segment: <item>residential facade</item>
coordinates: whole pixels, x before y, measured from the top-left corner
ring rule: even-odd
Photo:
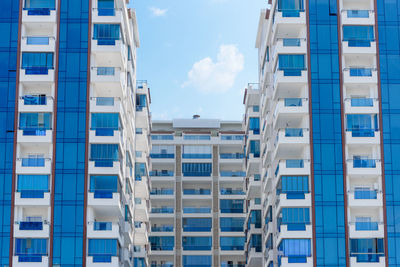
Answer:
[[[136,128],[150,129],[149,120],[139,119],[148,117],[149,92],[145,83],[136,85],[136,53],[139,43],[135,11],[127,8],[127,2],[120,0],[29,0],[23,1],[5,0],[0,2],[2,41],[0,45],[2,62],[0,67],[2,97],[1,110],[2,157],[1,162],[1,216],[0,228],[1,266],[105,266],[133,266],[135,257],[135,266],[145,266],[148,218],[134,211],[149,198],[145,193],[136,195],[137,188],[146,186],[135,182],[135,162],[145,162],[149,150],[147,136],[142,135],[137,139]],[[136,153],[137,146],[142,153]]]
[[[397,38],[399,1],[358,1],[348,0],[330,1],[326,0],[310,1],[296,0],[292,1],[269,1],[269,7],[261,13],[256,44],[259,52],[259,83],[261,173],[262,187],[263,266],[399,266],[400,258],[397,246],[398,232],[396,180],[397,176],[396,152],[397,96],[397,82],[400,53],[398,45],[392,46],[392,38]]]
[[[151,252],[149,261],[152,267],[193,266],[233,266],[238,267],[245,266],[245,242],[244,223],[246,218],[245,205],[244,179],[245,175],[243,157],[243,149],[244,135],[241,122],[201,119],[196,116],[192,119],[177,119],[170,121],[153,121],[151,135],[152,148],[151,155],[151,190],[150,194],[151,204],[150,222],[151,228],[149,240],[151,245]]]

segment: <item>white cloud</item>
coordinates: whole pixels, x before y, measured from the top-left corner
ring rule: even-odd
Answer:
[[[184,87],[192,86],[201,91],[206,93],[213,92],[225,92],[232,88],[235,82],[236,76],[243,70],[244,64],[244,57],[235,45],[221,45],[217,57],[217,61],[215,62],[209,57],[203,59],[195,63],[192,68],[188,73],[188,80],[181,86]]]
[[[152,12],[153,16],[159,17],[161,16],[165,16],[168,10],[169,9],[162,9],[154,7],[151,7],[148,9]]]

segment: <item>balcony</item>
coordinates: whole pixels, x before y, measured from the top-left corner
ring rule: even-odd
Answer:
[[[174,189],[155,189],[153,188],[150,192],[150,198],[153,199],[160,199],[158,200],[167,199],[175,199],[175,196]]]
[[[284,119],[295,118],[300,116],[304,116],[308,114],[309,105],[308,99],[304,98],[286,98],[284,99],[278,99],[273,115],[273,121],[274,125],[277,125],[277,122],[281,120],[281,118]]]
[[[358,145],[379,145],[380,143],[380,133],[379,131],[375,131],[375,129],[346,129],[346,142],[347,144]]]
[[[16,172],[19,174],[51,174],[51,158],[28,157],[27,157],[25,158],[17,158],[16,167]]]
[[[303,86],[307,84],[308,82],[307,70],[301,69],[285,70],[277,69],[274,74],[273,81],[273,88],[275,89],[281,86],[289,85]]]
[[[379,113],[379,104],[378,99],[374,98],[346,98],[345,101],[345,113],[348,114],[375,114]]]
[[[111,239],[116,239],[120,240],[121,243],[122,241],[122,236],[120,226],[118,223],[108,222],[103,222],[95,221],[93,222],[89,222],[87,229],[87,234],[88,238]]]
[[[299,267],[313,267],[313,259],[310,255],[310,257],[305,257],[305,262],[298,262],[296,258],[297,257],[282,257],[280,261],[281,261],[281,263],[280,267],[294,267],[292,266]],[[301,261],[303,261],[303,257],[301,257]]]
[[[97,127],[99,128],[91,128],[89,132],[89,142],[95,144],[102,144],[106,143],[111,144],[118,144],[122,150],[124,147],[124,143],[123,128],[116,129],[114,128],[103,128]]]
[[[296,9],[286,10],[279,10],[277,7],[273,15],[273,23],[272,30],[275,36],[279,35],[279,33],[284,32],[286,32],[291,29],[299,29],[299,31],[303,25],[303,28],[306,24],[306,15],[304,10],[303,9],[299,9],[295,10]]]
[[[341,20],[343,25],[374,25],[375,23],[375,15],[374,10],[341,10]]]
[[[153,225],[151,228],[151,232],[159,233],[160,232],[166,232],[171,233],[169,232],[174,232],[174,225],[165,225],[159,226]]]
[[[350,266],[353,267],[379,267],[386,266],[386,262],[385,258],[383,254],[372,254],[364,253],[362,254],[358,257],[353,253],[351,253],[350,258]],[[364,261],[360,261],[359,263],[358,258],[367,258],[371,259],[371,261],[363,262]]]
[[[244,155],[243,153],[221,153],[219,156],[219,161],[220,163],[233,164],[241,164],[243,163]]]
[[[349,67],[351,68],[347,68],[343,69],[343,79],[345,84],[376,84],[377,82],[377,71],[375,68],[355,67]]]
[[[378,207],[382,206],[383,201],[382,198],[382,193],[381,191],[373,190],[357,190],[355,191],[349,191],[348,194],[348,205],[351,207],[359,207],[363,208],[372,207]]]
[[[150,205],[148,200],[142,200],[141,203],[135,203],[135,210],[134,217],[135,221],[148,222],[149,220],[149,210]]]
[[[46,220],[45,222],[41,221],[21,221],[15,223],[17,224],[14,228],[14,237],[19,238],[48,238],[49,236],[49,230],[50,226],[48,222]]]
[[[52,143],[53,140],[52,131],[51,129],[39,128],[22,128],[20,127],[18,131],[18,136],[17,134],[18,142],[23,143]]]
[[[39,51],[50,52],[55,52],[55,39],[54,37],[44,36],[23,36],[21,42],[21,51],[26,52],[35,52]]]
[[[307,52],[307,42],[305,38],[278,38],[273,49],[272,56],[272,61],[274,62],[278,59],[278,55],[281,54],[306,54]]]
[[[88,192],[88,206],[90,206],[97,211],[102,212],[102,214],[107,214],[107,216],[113,216],[120,217],[124,214],[123,211],[123,206],[121,202],[121,198],[120,193],[110,189],[111,190],[91,190],[91,192]]]
[[[110,90],[118,90],[118,94],[116,93],[113,95],[122,95],[125,93],[126,79],[126,75],[121,68],[117,67],[92,67],[91,76],[91,81],[95,86],[97,88],[109,91]]]
[[[22,11],[22,22],[25,23],[29,24],[34,23],[54,23],[55,26],[57,15],[57,11],[53,8],[24,8]]]
[[[292,238],[293,239],[311,239],[312,237],[312,225],[308,222],[306,223],[296,223],[282,224],[277,228],[279,229],[277,242],[278,244],[280,243],[282,239]]]
[[[360,158],[362,159],[351,159],[347,160],[347,173],[348,175],[361,176],[377,176],[381,175],[381,163],[379,159],[367,159]]]
[[[28,254],[30,255],[22,256],[24,255],[17,256],[13,256],[13,265],[11,266],[18,267],[45,267],[49,266],[48,257],[49,256],[34,255]]]
[[[384,227],[383,223],[377,222],[353,222],[349,223],[349,237],[352,238],[384,238]]]
[[[211,207],[183,207],[183,217],[205,217],[212,216],[211,211]]]
[[[53,97],[49,96],[41,95],[24,95],[26,96],[21,96],[19,99],[19,104],[18,106],[19,112],[25,112],[44,113],[53,112],[53,108],[54,102]]]
[[[211,199],[211,189],[183,189],[183,194],[182,199]]]
[[[375,41],[371,41],[369,45],[360,45],[360,46],[352,44],[350,41],[342,41],[342,48],[343,54],[357,54],[355,55],[369,54],[371,55],[376,54],[376,43]]]
[[[92,39],[92,46],[91,44],[92,53],[94,53],[95,57],[103,58],[112,58],[116,60],[118,60],[118,66],[122,67],[123,66],[124,66],[126,61],[127,49],[125,44],[123,40],[107,39],[102,39],[98,40],[96,39]]]
[[[120,98],[108,97],[90,97],[90,111],[93,113],[116,113],[123,114],[123,108],[121,103]]]
[[[103,255],[99,255],[95,257],[91,256],[87,256],[86,259],[86,266],[89,267],[119,267],[120,265],[118,256]],[[100,260],[103,256],[103,258],[111,259],[110,262],[103,262]]]
[[[54,69],[42,68],[28,68],[24,69],[21,69],[20,74],[20,82],[36,82],[40,83],[41,82],[46,83],[50,83],[54,82],[54,75],[55,71]]]
[[[288,207],[311,207],[311,193],[306,193],[308,194],[304,194],[304,198],[290,198],[290,195],[286,194],[282,194],[277,197],[275,202],[276,208],[276,213],[277,217],[279,213],[281,209],[281,208]]]
[[[275,177],[283,176],[310,175],[310,160],[296,159],[287,159],[285,160],[280,160],[275,170]]]
[[[15,193],[15,205],[18,206],[50,206],[50,193],[47,189],[47,191],[41,190],[21,190]]]
[[[152,207],[151,210],[151,215],[165,215],[169,216],[170,215],[174,215],[174,211],[175,212],[173,207],[162,207],[160,208],[156,207]]]
[[[122,8],[93,8],[92,11],[92,22],[95,23],[120,24],[122,24],[123,20]]]
[[[273,154],[274,154],[273,158],[282,158],[293,157],[301,156],[305,147],[305,146],[309,144],[309,130],[301,128],[286,128],[284,129],[279,129],[274,144],[275,149]]]
[[[122,176],[122,171],[121,164],[118,160],[110,159],[90,159],[89,162],[89,172],[90,174],[109,175],[120,175],[121,178]]]

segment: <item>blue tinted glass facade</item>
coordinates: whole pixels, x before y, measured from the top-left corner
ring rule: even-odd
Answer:
[[[0,88],[2,96],[0,102],[0,150],[2,151],[0,159],[0,217],[5,219],[0,220],[0,252],[0,265],[5,266],[9,264],[10,225],[11,209],[12,187],[13,152],[14,134],[15,97],[16,85],[17,54],[18,34],[19,12],[19,1],[11,0],[0,1],[0,33],[2,37],[0,41],[0,60],[3,64],[0,64]]]
[[[53,244],[54,248],[53,263],[63,266],[82,266],[83,259],[84,203],[84,196],[86,191],[84,187],[85,179],[85,145],[86,120],[87,82],[88,75],[87,71],[89,0],[71,0],[61,1],[60,14],[60,39],[58,73],[59,77],[58,84],[58,102],[56,119],[57,123],[56,138],[56,151],[54,212],[54,231]]]
[[[380,74],[381,84],[380,88],[381,92],[383,135],[384,164],[385,178],[387,225],[388,260],[389,266],[393,267],[400,266],[400,246],[399,242],[400,234],[400,222],[399,218],[400,210],[400,191],[398,190],[400,179],[400,134],[399,130],[400,124],[400,59],[400,52],[399,41],[400,35],[399,31],[400,27],[400,0],[383,0],[377,2],[378,30],[379,38]]]
[[[344,195],[341,126],[341,106],[339,66],[338,20],[337,2],[332,0],[310,0],[308,5],[310,34],[309,38],[311,63],[309,69],[311,76],[312,126],[313,146],[314,187],[315,205],[314,212],[315,216],[316,260],[316,266],[346,266],[346,255]]]

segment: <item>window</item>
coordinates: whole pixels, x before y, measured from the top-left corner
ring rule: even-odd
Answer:
[[[46,130],[50,130],[52,121],[51,120],[51,113],[20,113],[20,115],[19,128],[23,131],[23,135],[45,136],[46,134]]]
[[[374,136],[374,132],[377,130],[378,126],[374,116],[369,114],[349,114],[346,116],[347,120],[347,131],[351,131],[353,137],[372,137]],[[374,125],[375,127],[371,126]]]
[[[94,24],[94,28],[93,39],[98,41],[98,45],[115,45],[115,41],[120,39],[120,25],[118,24]]]
[[[232,199],[234,200],[228,199],[221,199],[220,202],[220,209],[221,213],[243,213],[244,201],[240,199]]]
[[[183,163],[182,166],[182,171],[184,176],[201,176],[199,177],[207,176],[211,176],[212,170],[212,163]]]
[[[304,9],[302,0],[278,0],[278,11],[282,12],[283,13],[282,16],[285,17],[299,17],[300,15],[300,11],[303,11]]]
[[[205,267],[211,267],[212,265],[212,256],[200,255],[193,256],[189,255],[184,255],[183,258],[183,267],[200,267],[198,266]]]
[[[113,16],[115,15],[114,4],[114,0],[98,0],[98,16]]]
[[[237,250],[244,250],[244,246],[246,242],[245,237],[220,237],[220,247],[222,251]]]
[[[198,140],[196,141],[203,140],[211,140],[211,136],[209,135],[196,135],[190,134],[186,134],[183,136],[184,140]]]
[[[309,192],[309,185],[308,176],[282,176],[277,187],[277,195],[283,194],[287,194],[287,199],[303,199],[305,198],[304,194]]]
[[[212,219],[210,218],[183,218],[183,231],[186,232],[209,232],[211,231],[212,223]]]
[[[280,232],[280,229],[281,225],[287,225],[287,230],[290,231],[305,231],[306,229],[306,224],[307,226],[310,222],[310,213],[309,208],[283,208],[280,213],[278,220],[278,228]]]
[[[113,193],[116,193],[120,191],[120,186],[118,176],[91,176],[90,179],[90,192],[94,194],[94,198],[113,198]]]
[[[303,55],[279,55],[279,70],[284,72],[284,76],[301,76],[302,70],[305,70],[305,56]]]
[[[20,193],[21,198],[42,198],[44,197],[44,193],[49,191],[49,176],[47,175],[18,175],[17,192],[21,192]]]
[[[47,103],[47,96],[45,95],[25,95],[24,97],[23,95],[24,105],[46,105]]]
[[[141,128],[136,128],[135,132],[137,133],[135,134],[143,134],[143,129]]]
[[[47,239],[22,239],[18,238],[16,239],[15,248],[15,256],[18,256],[19,260],[19,262],[42,262],[42,256],[48,255],[47,254]]]
[[[183,158],[194,159],[194,158],[199,159],[211,159],[212,157],[212,148],[211,146],[193,145],[184,145],[183,148]]]
[[[379,262],[379,258],[384,256],[384,246],[383,239],[376,239],[370,238],[372,239],[350,239],[350,257],[356,257],[358,263],[359,262]]]
[[[244,223],[245,219],[243,218],[231,218],[221,217],[220,220],[220,226],[221,232],[243,232],[244,230]]]
[[[255,158],[261,157],[260,156],[260,141],[258,140],[250,140],[249,147],[250,151],[249,151],[251,155],[252,153]]]
[[[88,251],[88,255],[92,257],[93,257],[93,263],[109,262],[109,264],[112,260],[112,257],[114,257],[118,256],[119,252],[119,248],[118,241],[115,239],[89,239]]]
[[[172,251],[174,248],[174,237],[172,236],[161,236],[163,237],[157,236],[150,236],[149,239],[151,246],[151,250],[159,251],[161,250],[168,251]]]
[[[114,131],[115,131],[119,130],[120,126],[119,114],[117,113],[92,113],[91,124],[91,129],[96,131],[95,132],[96,136],[114,136]]]
[[[202,251],[211,250],[212,244],[212,237],[197,237],[184,236],[186,237],[182,237],[182,242],[183,250],[187,250]]]
[[[136,97],[136,111],[142,111],[147,105],[147,99],[146,95],[142,94],[137,94]]]
[[[26,10],[28,11],[28,15],[50,15],[50,10],[55,10],[55,0],[25,0],[25,5],[24,10]]]
[[[260,119],[258,118],[249,118],[249,130],[254,132],[252,133],[256,135],[260,134]]]
[[[307,261],[307,257],[311,257],[311,241],[308,239],[283,239],[279,245],[278,250],[280,251],[281,255],[282,256],[278,256],[279,260],[282,257],[287,257],[289,263],[306,263]]]
[[[120,154],[118,144],[91,144],[90,147],[91,157],[90,161],[95,161],[95,167],[113,167],[113,162],[115,161],[119,161],[120,157]]]
[[[143,176],[147,176],[147,168],[145,163],[137,163],[136,161],[135,166],[135,180],[137,181],[141,181]]]
[[[348,42],[348,46],[351,47],[369,47],[371,46],[371,42],[374,41],[374,30],[373,26],[361,25],[345,25],[347,26],[343,26],[343,40]]]
[[[170,158],[170,159],[174,158],[175,154],[175,147],[170,145],[153,145],[150,154],[151,158]]]
[[[25,70],[25,74],[28,75],[47,75],[49,69],[53,69],[53,53],[48,53],[28,52],[23,52],[22,55],[22,64],[21,68]]]

